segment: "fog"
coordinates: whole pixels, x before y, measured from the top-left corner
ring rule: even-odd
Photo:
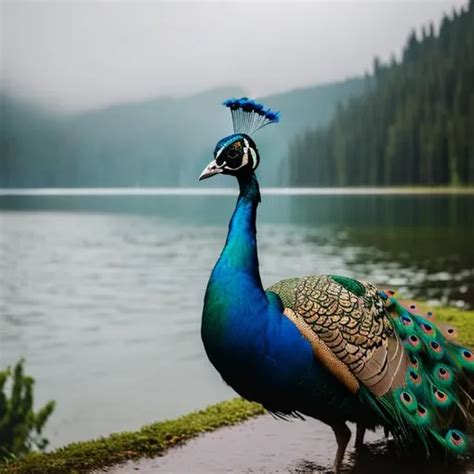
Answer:
[[[465,4],[465,0],[417,1],[332,1],[305,2],[286,1],[280,2],[155,2],[3,1],[1,18],[2,76],[3,89],[9,93],[57,109],[75,111],[159,96],[183,96],[220,86],[237,86],[253,96],[263,96],[277,92],[351,77],[371,70],[374,55],[387,60],[393,52],[398,55],[411,29],[433,22],[436,26],[444,13]]]

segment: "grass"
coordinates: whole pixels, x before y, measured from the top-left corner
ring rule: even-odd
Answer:
[[[49,453],[32,453],[21,459],[0,466],[0,473],[63,473],[86,472],[122,463],[130,459],[163,455],[168,448],[181,444],[202,433],[212,431],[225,426],[231,426],[266,412],[260,405],[237,398],[232,400],[223,402],[173,420],[164,421],[145,426],[136,432],[126,432],[114,434],[95,440],[73,443]],[[461,343],[474,347],[474,311],[465,311],[453,308],[438,308],[433,310],[437,321],[447,322],[455,326],[459,331]]]
[[[467,311],[454,308],[435,308],[434,313],[437,320],[451,324],[456,327],[459,333],[459,342],[468,346],[474,349],[474,311]]]
[[[168,448],[178,445],[202,433],[212,431],[225,426],[230,426],[266,412],[260,405],[237,398],[208,407],[203,410],[191,413],[176,419],[160,422],[145,426],[138,431],[112,434],[106,437],[89,441],[73,443],[50,453],[32,453],[18,461],[14,461],[0,467],[0,473],[65,473],[86,472],[124,462],[130,459],[162,455]]]

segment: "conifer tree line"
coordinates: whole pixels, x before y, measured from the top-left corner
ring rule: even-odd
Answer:
[[[444,17],[437,34],[432,24],[418,35],[412,32],[403,51],[400,61],[393,59],[386,65],[375,59],[373,76],[367,76],[368,92],[339,107],[332,122],[326,128],[307,131],[289,144],[289,156],[291,184],[299,186],[402,185],[453,185],[474,184],[474,0],[470,0],[467,7]]]

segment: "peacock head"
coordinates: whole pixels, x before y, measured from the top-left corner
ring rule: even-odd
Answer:
[[[245,97],[240,99],[228,99],[222,104],[231,109],[234,132],[235,133],[222,139],[217,144],[214,151],[214,158],[199,176],[199,181],[218,174],[223,174],[236,176],[250,174],[256,169],[259,163],[259,155],[258,150],[254,141],[249,135],[271,123],[275,123],[279,121],[279,112],[274,112],[269,109],[265,109],[263,105]]]
[[[214,160],[204,169],[198,180],[206,179],[217,174],[224,174],[236,176],[251,173],[256,169],[259,163],[259,155],[255,143],[249,135],[245,134],[237,133],[221,139],[217,144],[214,151]]]

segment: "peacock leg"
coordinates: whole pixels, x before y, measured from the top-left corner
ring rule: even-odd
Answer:
[[[333,430],[336,438],[338,447],[334,463],[334,472],[336,473],[340,472],[340,469],[345,452],[351,436],[351,432],[345,422],[341,421],[330,425]]]
[[[358,449],[362,448],[363,446],[364,441],[364,437],[366,430],[365,426],[361,425],[362,424],[357,424],[356,427],[357,427],[355,444],[355,448]]]

